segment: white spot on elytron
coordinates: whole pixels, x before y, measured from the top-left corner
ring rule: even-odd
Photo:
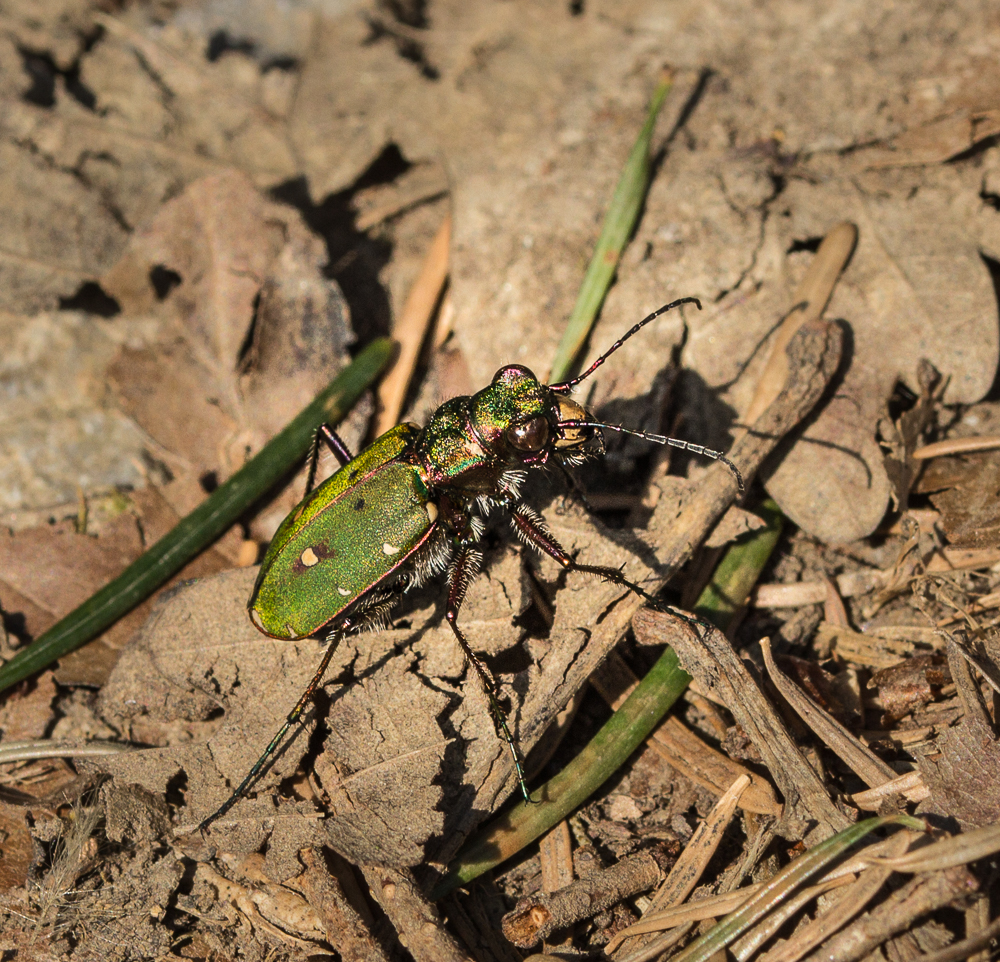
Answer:
[[[315,565],[319,562],[319,558],[311,547],[308,547],[301,553],[300,560],[303,565],[307,567],[311,567]]]
[[[383,543],[383,553],[390,557],[396,555],[401,550],[399,547],[392,545],[388,543]]]
[[[259,631],[266,631],[260,613],[255,609],[251,609],[250,616],[252,622]]]
[[[341,596],[345,597],[349,597],[351,595],[351,591],[347,589],[337,587],[338,592]]]
[[[433,524],[437,519],[439,513],[437,505],[433,502],[427,502],[425,507],[430,521]]]

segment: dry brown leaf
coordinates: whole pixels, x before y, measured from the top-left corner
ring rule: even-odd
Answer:
[[[1000,455],[985,453],[948,460],[951,464],[937,467],[937,485],[946,485],[946,490],[931,495],[931,501],[941,513],[941,526],[952,545],[959,548],[993,548],[1000,545]],[[950,478],[945,479],[942,474],[950,466],[952,474]],[[926,480],[927,485],[933,483],[930,478]]]
[[[103,527],[99,536],[78,533],[72,520],[13,533],[0,532],[0,605],[21,638],[36,638],[104,586],[140,556],[142,550],[176,524],[179,518],[155,491],[145,491],[135,497],[136,514],[126,509]],[[56,676],[61,684],[101,685],[106,680],[123,646],[148,617],[153,601],[145,601],[87,645],[61,658]],[[218,551],[212,548],[189,563],[161,591],[187,579],[204,576],[230,566]]]
[[[52,671],[46,671],[11,693],[0,706],[0,728],[6,741],[31,740],[42,739],[53,723],[53,704],[56,694],[56,684]]]
[[[881,724],[887,728],[911,712],[922,708],[933,699],[943,686],[952,681],[943,656],[939,653],[912,656],[899,664],[874,672],[868,683],[868,688],[877,689],[884,712]]]
[[[991,730],[977,718],[967,714],[960,723],[946,730],[936,739],[937,755],[918,755],[918,765],[931,795],[920,807],[920,813],[932,813],[956,820],[963,830],[995,823],[1000,819],[1000,744]]]

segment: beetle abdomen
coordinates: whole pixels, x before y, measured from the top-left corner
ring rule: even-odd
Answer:
[[[352,461],[319,487],[281,527],[265,557],[248,607],[254,626],[272,637],[291,640],[314,634],[382,582],[416,551],[434,530],[437,511],[415,466],[394,460],[382,464],[353,484],[344,485],[342,475],[360,460]]]

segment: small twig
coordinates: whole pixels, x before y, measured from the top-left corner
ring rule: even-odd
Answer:
[[[920,447],[913,451],[911,457],[916,460],[929,459],[934,457],[996,449],[1000,446],[1000,436],[993,435],[991,436],[979,436],[951,439],[937,442]]]
[[[689,895],[717,850],[737,808],[739,799],[750,783],[749,777],[745,775],[737,779],[726,793],[719,800],[707,818],[701,822],[663,884],[653,898],[647,909],[647,915],[681,904]],[[634,930],[643,924],[641,920],[637,925],[622,930],[605,948],[606,954],[611,955],[624,940],[640,933]]]
[[[572,884],[574,880],[574,874],[571,839],[569,826],[566,820],[562,820],[539,841],[542,891],[547,894],[555,893]]]
[[[744,423],[752,424],[777,397],[788,379],[789,363],[786,350],[792,338],[801,327],[820,318],[832,293],[834,285],[856,246],[858,234],[856,226],[848,222],[842,222],[831,229],[822,242],[793,298],[793,307],[778,330],[767,362],[758,382],[755,393],[743,418]]]
[[[365,920],[349,899],[339,879],[328,871],[322,856],[313,849],[308,848],[299,853],[306,870],[296,881],[305,897],[324,925],[327,940],[337,951],[345,962],[388,962],[388,957],[383,948],[373,938],[370,930],[371,918]]]
[[[373,894],[395,929],[400,942],[409,952],[416,962],[475,962],[445,928],[436,907],[424,896],[408,871],[363,864],[360,868]]]
[[[908,801],[915,802],[921,801],[929,796],[930,791],[924,782],[922,774],[915,770],[899,776],[877,787],[848,796],[852,804],[864,811],[879,811],[886,798],[896,794],[904,796]]]
[[[508,940],[518,947],[529,948],[537,944],[554,932],[564,929],[578,921],[592,917],[631,896],[649,889],[659,881],[663,874],[661,867],[650,852],[641,852],[622,859],[611,867],[579,880],[553,894],[534,895],[521,900],[513,911],[503,917],[503,931]]]
[[[850,824],[845,815],[833,805],[823,783],[809,764],[744,662],[720,632],[705,632],[699,642],[688,632],[678,630],[673,621],[656,612],[646,610],[639,613],[635,619],[676,649],[682,662],[707,691],[712,691],[729,710],[761,755],[763,764],[774,779],[786,803],[783,822],[787,827],[793,820],[805,824],[814,819],[819,821],[824,835],[831,835]]]

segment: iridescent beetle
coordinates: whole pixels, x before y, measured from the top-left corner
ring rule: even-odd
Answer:
[[[518,493],[528,470],[555,462],[569,464],[603,451],[603,429],[630,434],[722,461],[733,471],[741,492],[744,486],[737,468],[720,453],[680,440],[601,423],[567,395],[645,324],[683,303],[701,304],[696,298],[683,298],[658,309],[632,328],[577,378],[546,386],[526,367],[511,364],[500,369],[488,387],[471,396],[456,397],[440,406],[423,429],[406,422],[386,432],[356,458],[328,425],[319,430],[311,458],[306,496],[279,527],[264,558],[248,606],[251,621],[264,635],[289,641],[322,634],[328,644],[317,671],[286,720],[247,775],[225,803],[200,824],[203,831],[241,798],[291,727],[298,721],[324,674],[342,634],[385,625],[394,600],[403,592],[448,569],[447,621],[484,686],[497,731],[509,748],[522,794],[529,799],[522,760],[500,704],[496,683],[461,631],[457,618],[470,580],[479,571],[485,516],[496,508],[508,513],[516,534],[527,544],[555,559],[564,569],[588,572],[642,594],[619,570],[576,563],[549,532],[540,516],[522,502]],[[342,466],[315,490],[311,490],[321,437]]]

